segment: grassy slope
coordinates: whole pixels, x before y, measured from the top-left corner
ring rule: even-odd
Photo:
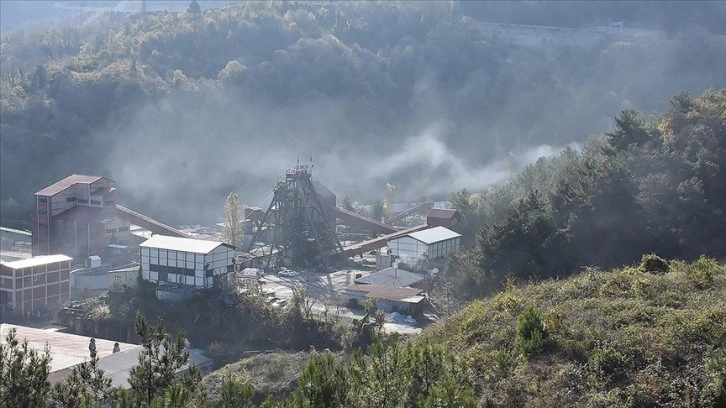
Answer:
[[[722,392],[726,374],[726,354],[722,351],[726,341],[726,275],[722,267],[701,263],[695,266],[672,261],[667,274],[651,274],[632,267],[608,272],[589,270],[569,279],[512,287],[494,297],[475,302],[453,316],[438,323],[423,332],[433,340],[445,344],[466,359],[477,377],[483,404],[493,406],[693,406],[700,404],[715,406],[714,396]],[[541,310],[548,337],[542,350],[528,360],[523,356],[515,340],[518,315],[530,304]],[[703,271],[711,272],[713,279],[709,285]],[[720,354],[720,365],[714,364]]]
[[[282,352],[275,353],[263,354],[244,359],[238,362],[230,364],[205,376],[202,381],[202,386],[207,392],[212,404],[217,405],[221,397],[221,388],[222,382],[226,375],[238,376],[243,379],[248,378],[255,389],[257,403],[270,395],[279,396],[287,394],[296,386],[298,377],[309,360],[309,353],[305,352],[292,353]]]

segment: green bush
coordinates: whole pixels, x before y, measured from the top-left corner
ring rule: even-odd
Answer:
[[[697,289],[705,289],[711,287],[714,282],[714,275],[719,273],[720,267],[716,260],[702,255],[700,258],[689,265],[685,268],[686,277],[690,284]]]
[[[640,264],[638,270],[642,272],[649,273],[666,274],[669,270],[669,265],[667,261],[660,257],[655,254],[651,253],[652,254],[646,254],[642,256]]]
[[[726,350],[722,349],[713,353],[713,354],[709,359],[707,366],[711,379],[703,390],[702,393],[701,398],[703,406],[726,406]]]
[[[609,379],[614,380],[620,377],[625,372],[627,364],[626,358],[613,346],[608,345],[597,349],[592,352],[589,359],[589,364],[591,368]]]
[[[525,310],[519,317],[517,323],[517,342],[521,349],[523,354],[527,357],[532,356],[544,346],[544,342],[547,336],[542,320],[541,312],[533,306],[528,306]]]

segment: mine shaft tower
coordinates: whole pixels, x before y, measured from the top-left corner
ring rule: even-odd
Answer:
[[[336,234],[335,227],[331,222],[312,183],[312,165],[299,165],[287,169],[284,179],[279,179],[272,200],[263,220],[252,242],[257,242],[258,235],[266,227],[272,229],[271,243],[262,250],[267,258],[266,267],[270,267],[273,259],[285,258],[293,266],[322,266],[327,269],[332,257],[342,253],[343,249]]]

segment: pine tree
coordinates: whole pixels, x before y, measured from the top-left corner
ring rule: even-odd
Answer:
[[[139,355],[139,365],[132,368],[128,382],[131,386],[131,392],[120,391],[115,396],[118,401],[135,401],[136,405],[147,406],[160,400],[166,406],[182,406],[198,394],[198,385],[201,379],[200,371],[191,365],[183,376],[179,374],[189,362],[189,354],[185,349],[185,342],[184,335],[180,333],[173,337],[166,333],[162,321],[155,325],[148,324],[142,315],[137,315],[136,330],[141,340],[141,344],[144,348]]]
[[[12,328],[6,336],[5,343],[0,344],[0,406],[5,407],[30,408],[43,407],[47,406],[51,388],[48,380],[51,358],[48,348],[41,353],[29,347],[27,339],[20,342],[17,338],[16,328]]]
[[[201,8],[197,0],[192,0],[189,5],[187,11],[189,13],[193,14],[197,14],[201,13]]]

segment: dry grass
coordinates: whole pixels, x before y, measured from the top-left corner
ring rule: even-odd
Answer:
[[[717,263],[702,259],[691,264],[675,261],[670,263],[668,272],[648,273],[638,266],[619,269],[608,272],[590,269],[573,278],[514,287],[487,299],[474,302],[457,314],[428,328],[424,334],[465,356],[477,378],[482,404],[489,406],[579,406],[588,407],[611,406],[714,406],[724,399],[723,380],[722,365],[714,364],[714,353],[723,349],[726,341],[726,272]],[[517,318],[527,306],[534,306],[541,311],[548,336],[543,349],[530,359],[525,358],[515,339]]]

